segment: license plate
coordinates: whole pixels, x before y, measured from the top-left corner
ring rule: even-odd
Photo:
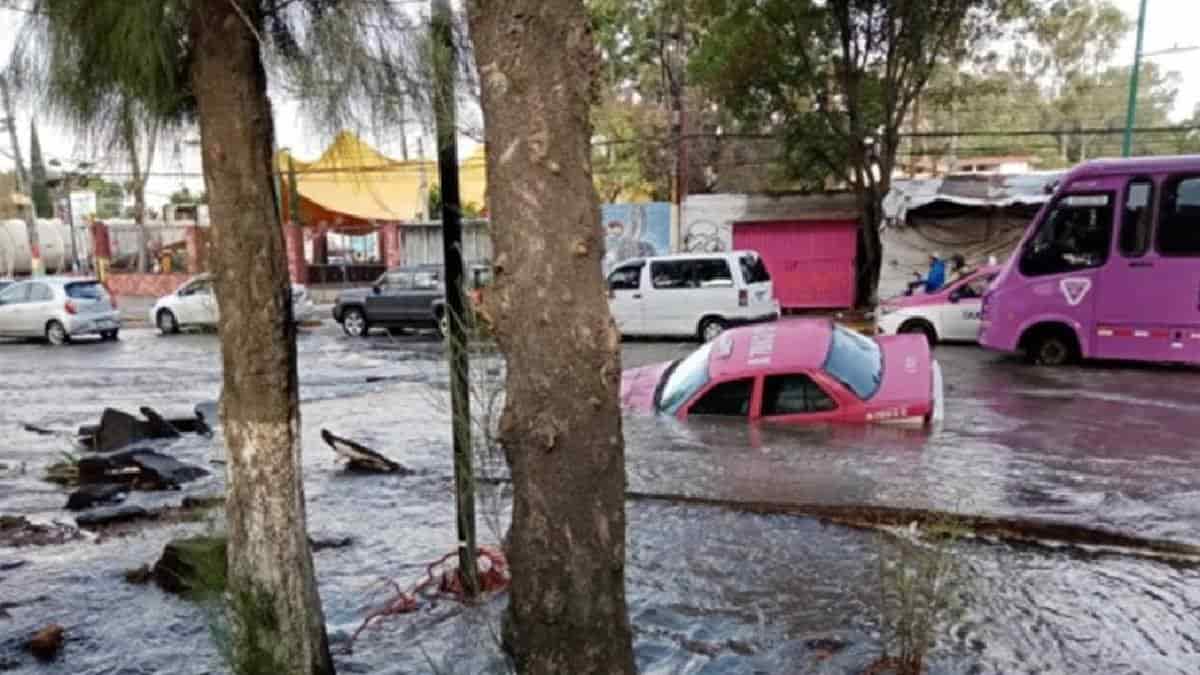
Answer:
[[[97,323],[98,327],[102,329],[109,329],[115,327],[115,322],[108,320],[102,320]]]

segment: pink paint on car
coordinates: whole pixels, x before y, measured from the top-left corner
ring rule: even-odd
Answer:
[[[829,321],[804,318],[729,330],[679,361],[625,370],[622,385],[622,401],[628,409],[667,414],[684,420],[692,416],[723,416],[792,424],[886,422],[927,422],[941,418],[943,411],[941,371],[924,339],[913,334],[872,339]]]
[[[1092,161],[1077,167],[1064,176],[1053,199],[1045,205],[983,299],[980,341],[986,347],[1007,352],[1022,351],[1035,362],[1056,366],[1077,358],[1200,363],[1200,155]]]

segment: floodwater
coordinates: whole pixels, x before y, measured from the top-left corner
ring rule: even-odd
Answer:
[[[1073,524],[1200,545],[1200,401],[1193,394],[1200,372],[1178,369],[1091,366],[1054,371],[1032,368],[970,347],[939,348],[947,382],[947,422],[933,433],[892,427],[789,429],[713,423],[682,425],[643,416],[626,419],[630,490],[744,501],[921,507]],[[444,369],[427,346],[389,340],[351,341],[326,328],[299,339],[306,489],[313,538],[353,537],[352,546],[315,553],[319,584],[340,673],[504,672],[497,644],[503,599],[469,612],[447,602],[382,622],[345,653],[346,643],[369,607],[380,601],[385,577],[407,586],[422,577],[425,564],[451,550],[455,543]],[[898,555],[883,536],[802,517],[755,515],[725,508],[632,499],[629,512],[628,594],[639,668],[646,673],[861,673],[879,655],[890,624],[881,615],[879,559]],[[938,631],[928,665],[933,673],[1200,673],[1200,567],[1082,549],[964,540],[948,545],[955,563],[945,591],[955,609]],[[125,584],[122,572],[154,560],[169,537],[219,527],[203,523],[149,529],[126,538],[35,549],[0,549],[0,611],[0,671],[105,674],[225,672],[211,633],[212,613],[152,588]],[[218,343],[212,334],[161,338],[133,329],[117,344],[86,344],[58,350],[38,345],[0,343],[0,513],[69,522],[65,491],[37,478],[69,446],[64,439],[24,433],[21,423],[68,429],[96,420],[103,405],[132,410],[147,404],[173,417],[219,395]],[[411,477],[344,475],[318,436],[322,428],[357,439],[418,471]],[[223,485],[220,437],[175,440],[166,451],[214,472],[179,493],[137,494],[131,503],[176,504],[184,494],[217,494]],[[54,664],[36,665],[19,646],[33,631],[52,621],[67,627],[68,645]],[[507,521],[502,497],[489,492],[480,498],[480,540],[496,542]],[[691,345],[631,342],[625,346],[626,366],[678,357]]]

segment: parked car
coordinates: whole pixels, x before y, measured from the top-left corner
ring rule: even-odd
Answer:
[[[81,335],[98,335],[105,340],[118,340],[121,321],[115,302],[101,283],[94,279],[76,278],[40,277],[32,280],[12,283],[0,291],[0,337],[43,337],[52,345],[62,345]]]
[[[346,290],[338,295],[333,310],[333,317],[350,337],[366,337],[373,328],[398,329],[433,329],[443,338],[449,329],[449,321],[445,311],[444,269],[440,264],[389,269],[370,288]],[[491,281],[489,265],[467,265],[465,272],[469,301],[479,302],[483,288]]]
[[[751,250],[706,254],[685,254],[629,260],[618,264],[608,277],[610,308],[622,336],[696,336],[702,341],[710,341],[729,327],[772,321],[779,317],[780,307],[774,296],[771,278],[760,257]]]
[[[164,335],[177,334],[184,328],[195,327],[216,328],[220,315],[211,275],[205,274],[191,278],[171,294],[159,299],[149,311],[149,320]],[[315,307],[305,287],[299,284],[292,284],[293,319],[298,323],[311,320],[315,313]]]
[[[690,355],[678,361],[625,370],[620,394],[626,408],[663,414],[685,419],[698,416],[727,417],[793,424],[889,422],[919,423],[940,420],[944,411],[942,373],[926,341],[919,334],[870,338],[827,320],[802,319],[732,329],[703,345]]]
[[[1179,157],[1153,157],[1091,161],[1077,167],[1063,176],[1053,197],[1031,223],[1023,239],[986,294],[983,303],[980,343],[987,348],[1007,352],[1023,352],[1030,361],[1053,366],[1084,358],[1200,364],[1200,313],[1197,302],[1200,268],[1200,155]]]
[[[920,292],[888,299],[881,303],[876,312],[876,333],[882,335],[912,333],[924,335],[931,345],[944,341],[974,342],[978,340],[982,299],[989,285],[999,272],[999,266],[987,266],[975,271],[931,294]]]

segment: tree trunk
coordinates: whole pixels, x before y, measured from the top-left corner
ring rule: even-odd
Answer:
[[[332,674],[333,670],[307,535],[302,477],[295,335],[284,244],[272,179],[273,125],[257,34],[262,30],[258,3],[244,0],[197,0],[192,7],[190,35],[194,49],[191,78],[198,106],[206,187],[211,198],[214,269],[219,302],[223,374],[221,408],[227,452],[228,592],[235,672],[242,673]]]
[[[860,204],[862,215],[857,241],[856,286],[856,305],[861,308],[872,307],[876,303],[883,259],[880,229],[883,222],[883,215],[881,201],[874,190],[867,188],[860,188]]]
[[[601,269],[602,243],[597,198],[591,174],[590,111],[598,66],[582,0],[472,0],[470,24],[482,89],[496,283],[484,311],[493,318],[497,339],[507,359],[506,405],[500,435],[511,464],[514,489],[513,519],[508,551],[514,573],[505,638],[521,673],[631,673],[635,670],[625,596],[624,450],[618,393],[621,373],[618,334],[609,312]]]

